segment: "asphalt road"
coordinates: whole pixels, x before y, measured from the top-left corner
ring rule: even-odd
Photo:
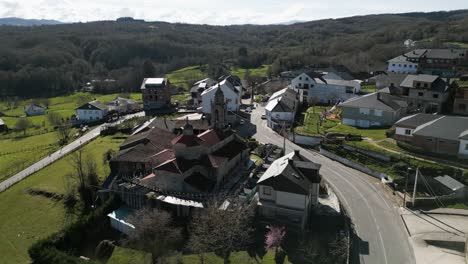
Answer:
[[[286,153],[299,149],[302,155],[314,162],[322,164],[320,173],[331,186],[350,215],[360,241],[360,263],[367,263],[385,264],[392,263],[398,264],[409,263],[415,263],[413,251],[410,245],[404,225],[398,212],[398,207],[386,193],[381,191],[380,181],[325,157],[317,153],[304,149],[290,141],[286,140]],[[264,108],[259,106],[252,112],[251,121],[256,127],[255,139],[263,143],[273,143],[279,146],[283,146],[283,138],[266,126],[266,121],[261,119],[261,115],[264,114]]]
[[[14,184],[20,181],[29,176],[35,172],[40,170],[46,166],[54,162],[83,145],[99,136],[102,127],[108,124],[105,123],[91,130],[87,133],[74,141],[39,161],[30,166],[18,173],[12,176],[6,180],[0,183],[0,193],[7,189]],[[138,116],[144,116],[144,112],[138,112],[138,113],[127,115],[118,120],[114,124],[120,123],[127,119]]]

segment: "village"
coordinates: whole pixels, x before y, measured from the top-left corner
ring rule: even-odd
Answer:
[[[44,248],[51,247],[60,252],[74,249],[82,260],[118,258],[111,251],[139,249],[139,262],[168,261],[164,263],[215,263],[239,257],[245,263],[347,263],[375,251],[362,243],[364,233],[368,241],[376,239],[372,231],[365,232],[361,222],[355,212],[360,205],[351,199],[361,191],[357,189],[350,195],[351,178],[359,178],[379,194],[379,203],[390,207],[378,217],[393,223],[379,222],[374,225],[391,242],[391,236],[410,241],[388,251],[412,250],[419,263],[425,263],[427,257],[436,255],[448,263],[461,263],[463,252],[458,246],[466,240],[466,220],[458,215],[452,220],[443,213],[466,214],[468,201],[468,49],[414,49],[388,61],[388,68],[358,79],[343,65],[323,67],[312,66],[299,70],[284,71],[274,78],[230,75],[202,79],[193,83],[183,100],[174,101],[176,87],[168,77],[148,76],[141,81],[141,102],[133,96],[117,95],[104,102],[96,98],[88,101],[81,100],[70,118],[58,120],[54,129],[60,131],[68,127],[61,146],[48,153],[36,168],[28,168],[4,180],[2,191],[59,159],[67,153],[73,153],[74,167],[86,167],[86,161],[81,161],[80,147],[100,136],[120,137],[118,150],[108,153],[105,176],[101,182],[91,181],[83,174],[79,195],[87,198],[82,201],[91,208],[99,207],[94,216],[78,223],[87,230],[69,245],[63,241],[73,240],[71,229],[36,244],[29,253],[39,260],[48,260]],[[433,230],[430,238],[417,236],[418,224],[413,215],[457,234],[452,238]],[[24,106],[24,117],[48,116],[48,103],[43,101]],[[28,126],[16,123],[13,129],[0,118],[0,133],[27,133]],[[430,241],[456,243],[455,247],[432,245]],[[98,247],[95,254],[80,244]],[[369,260],[374,264],[382,256],[374,255]],[[426,252],[429,245],[433,250],[432,255]],[[437,219],[434,210],[445,218]],[[87,83],[88,93],[93,92]],[[156,225],[157,220],[166,224]]]

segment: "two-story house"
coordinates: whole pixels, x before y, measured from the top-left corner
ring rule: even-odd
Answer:
[[[397,133],[394,136],[398,142],[403,142],[411,145],[421,151],[453,156],[457,156],[461,158],[468,158],[468,117],[437,115],[423,114],[419,114],[407,117],[406,117],[395,123]]]
[[[420,112],[431,113],[439,113],[443,111],[449,97],[454,87],[453,80],[447,80],[435,75],[430,75],[420,74],[418,75],[408,75],[399,86],[402,90],[402,95],[408,103],[408,108],[411,110],[416,110]]]
[[[308,160],[301,155],[298,151],[294,151],[274,161],[257,182],[257,187],[259,198],[258,204],[260,215],[268,220],[293,225],[305,229],[309,221],[312,209],[318,204],[319,188],[321,178],[319,171],[321,166]]]
[[[420,73],[434,75],[438,75],[444,77],[451,77],[455,76],[460,72],[464,70],[468,67],[468,50],[458,49],[416,49],[388,61],[388,65],[387,72],[414,74],[415,73]]]
[[[196,82],[190,90],[191,97],[188,104],[196,108],[200,106],[202,101],[202,93],[207,89],[213,86],[217,83],[216,81],[210,78],[206,78],[197,82]]]
[[[97,121],[103,120],[107,116],[109,109],[108,105],[103,104],[97,100],[93,100],[93,101],[87,103],[81,106],[76,109],[77,115],[77,117],[80,123],[96,122]]]
[[[354,97],[359,96],[361,86],[358,81],[350,80],[329,79],[325,79],[321,76],[317,76],[317,73],[302,73],[291,81],[290,87],[299,94],[299,98],[300,102],[309,102],[329,104],[335,104],[339,102],[342,102]]]
[[[170,106],[171,100],[171,86],[169,80],[166,78],[145,78],[142,83],[141,88],[143,103],[143,108],[145,112],[150,114],[167,110]]]
[[[140,106],[138,102],[132,99],[127,98],[117,97],[117,98],[113,100],[107,104],[109,112],[110,111],[114,111],[119,113],[122,114],[134,112],[140,109]]]
[[[265,113],[267,120],[267,124],[269,128],[276,129],[283,127],[290,127],[294,121],[295,115],[298,109],[299,102],[297,93],[292,89],[288,88],[284,88],[271,96],[265,108]]]
[[[378,92],[369,94],[359,97],[353,98],[340,104],[342,111],[342,124],[358,127],[368,128],[369,127],[386,127],[391,126],[406,113],[406,103],[401,98],[382,92]]]
[[[209,88],[202,92],[201,97],[202,95],[202,111],[210,120],[213,113],[212,108],[216,93],[219,88],[222,91],[226,105],[227,115],[227,119],[229,123],[234,123],[236,118],[235,115],[239,110],[241,103],[241,93],[242,91],[235,87],[231,82],[225,79],[219,83]]]

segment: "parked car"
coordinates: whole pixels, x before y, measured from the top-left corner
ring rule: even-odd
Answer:
[[[266,119],[266,115],[264,113],[261,117],[261,119]]]
[[[253,112],[252,111],[251,107],[247,107],[245,111],[245,112],[249,113]]]

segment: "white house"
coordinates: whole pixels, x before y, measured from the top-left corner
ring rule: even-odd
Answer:
[[[201,95],[202,99],[202,112],[206,114],[211,114],[212,110],[212,104],[217,89],[221,89],[224,95],[225,100],[227,104],[227,111],[234,112],[238,112],[241,102],[241,98],[239,94],[239,90],[232,85],[228,80],[224,80],[219,83],[203,91]]]
[[[315,103],[334,104],[345,101],[351,98],[358,96],[360,92],[361,86],[359,81],[351,80],[325,79],[322,77],[311,77],[312,74],[302,73],[292,80],[290,87],[299,93],[300,102],[309,102],[314,101]]]
[[[296,111],[297,111],[299,102],[297,93],[292,89],[284,88],[271,96],[265,108],[265,113],[267,120],[267,125],[273,129],[281,127],[285,124],[288,128],[294,120]]]
[[[319,187],[321,179],[319,172],[321,165],[311,162],[300,155],[298,151],[294,151],[274,161],[257,182],[257,188],[259,196],[258,206],[260,215],[265,218],[270,220],[299,226],[303,229],[306,228],[312,208],[318,204]]]
[[[80,122],[84,122],[84,123],[97,121],[101,120],[105,118],[109,110],[108,106],[107,106],[96,100],[89,102],[77,108],[77,117]]]
[[[33,116],[44,115],[45,113],[45,108],[37,105],[32,104],[34,105],[29,105],[25,106],[24,111],[26,116]]]
[[[418,69],[418,63],[414,62],[407,61],[407,57],[401,55],[397,57],[387,61],[388,65],[387,70],[387,72],[397,73],[406,74],[413,74],[417,73]]]

